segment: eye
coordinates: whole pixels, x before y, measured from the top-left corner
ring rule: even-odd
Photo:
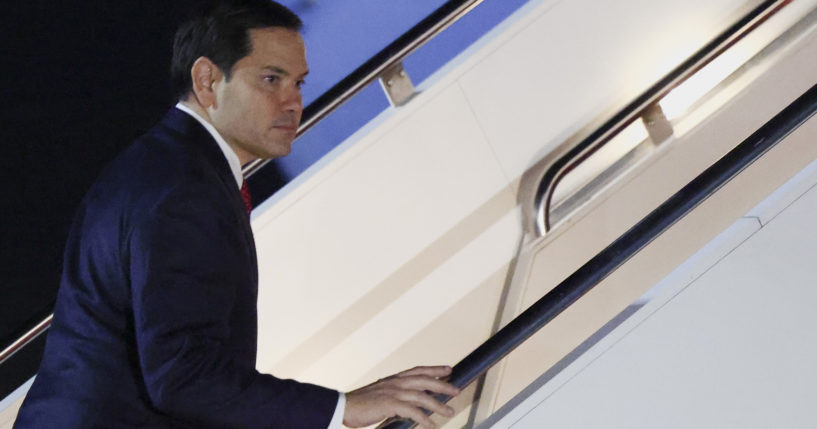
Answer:
[[[297,88],[301,89],[306,83],[305,80],[300,80],[296,82],[296,84]]]
[[[266,75],[268,76],[264,76],[264,80],[269,83],[273,83],[277,82],[280,78],[279,76],[275,75]]]

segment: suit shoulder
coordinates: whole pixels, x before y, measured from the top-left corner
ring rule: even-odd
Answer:
[[[103,171],[89,190],[83,202],[84,209],[91,214],[117,214],[128,219],[144,217],[170,197],[176,198],[183,194],[188,198],[197,195],[201,198],[209,199],[228,198],[219,173],[211,160],[202,154],[202,146],[215,143],[187,139],[160,124],[138,139],[115,158]]]

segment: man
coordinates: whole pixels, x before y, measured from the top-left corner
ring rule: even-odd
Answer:
[[[302,110],[300,87],[308,71],[299,30],[300,20],[286,8],[268,0],[232,0],[211,5],[180,28],[175,37],[172,76],[180,101],[162,121],[109,165],[84,198],[67,243],[63,278],[41,368],[19,414],[14,428],[317,428],[370,425],[391,416],[409,417],[425,427],[434,427],[419,406],[450,417],[454,410],[434,400],[426,391],[457,395],[459,390],[439,379],[451,371],[445,367],[419,367],[345,394],[317,386],[272,377],[255,371],[257,274],[255,250],[248,217],[249,204],[240,166],[254,159],[286,155],[295,136]]]

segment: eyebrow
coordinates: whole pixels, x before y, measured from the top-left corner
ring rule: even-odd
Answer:
[[[261,68],[264,69],[269,70],[273,72],[278,73],[284,76],[288,76],[289,72],[282,68],[277,66],[265,66]],[[309,72],[307,69],[306,73],[305,71],[302,76],[306,76]]]

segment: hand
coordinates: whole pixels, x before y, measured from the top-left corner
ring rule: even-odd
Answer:
[[[455,413],[454,409],[434,399],[427,391],[453,396],[460,394],[461,390],[438,378],[450,375],[452,368],[445,366],[432,366],[430,367],[417,367],[380,380],[376,382],[346,394],[346,403],[343,424],[355,428],[371,425],[391,417],[409,418],[425,429],[434,429],[437,425],[419,408],[421,407],[444,416],[452,417]]]

